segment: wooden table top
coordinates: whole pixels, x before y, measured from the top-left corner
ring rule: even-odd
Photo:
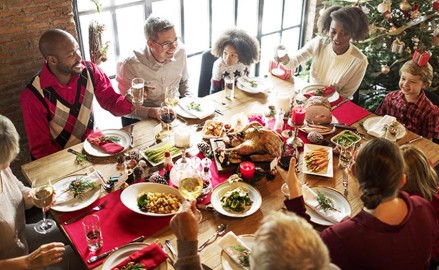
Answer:
[[[254,234],[264,216],[274,211],[279,211],[283,209],[284,196],[281,191],[283,180],[278,174],[274,181],[261,180],[255,186],[261,194],[263,201],[259,210],[250,216],[243,218],[231,218],[212,212],[202,210],[203,218],[199,230],[199,242],[201,243],[208,239],[216,230],[217,226],[221,223],[228,223],[228,229],[237,235]],[[88,172],[94,168],[101,171],[106,178],[118,172],[116,166],[116,157],[98,158],[93,158],[92,162],[79,165],[75,163],[75,156],[65,149],[51,155],[29,163],[22,166],[23,174],[30,183],[37,179],[49,179],[54,182],[69,175]],[[298,90],[307,84],[297,78],[284,81],[275,77],[266,78],[273,86],[269,93],[249,94],[238,89],[235,90],[236,99],[232,101],[225,98],[224,90],[204,98],[214,102],[223,115],[214,114],[218,119],[228,122],[233,115],[241,112],[246,114],[261,113],[266,106],[275,104],[276,94]],[[338,167],[338,157],[333,155],[334,177],[324,177],[299,173],[299,178],[311,186],[323,186],[332,188],[342,193],[344,189],[342,182],[342,172]],[[154,120],[136,122],[134,130],[135,144],[133,149],[145,148],[155,141],[152,129],[159,122]],[[213,269],[222,269],[221,262],[221,248],[214,242],[204,249],[201,253],[202,262]],[[362,207],[358,185],[353,176],[349,174],[349,194],[347,198],[352,210],[352,216],[358,213]],[[439,164],[439,146],[426,139],[422,139],[413,143],[424,151],[427,156],[435,166]],[[167,226],[146,239],[147,244],[157,239],[162,243],[168,238],[176,249],[176,238]],[[397,144],[402,144],[418,136],[408,130],[406,136],[399,140]],[[362,133],[359,124],[372,114],[352,124]],[[79,144],[70,148],[83,153],[83,145]],[[52,210],[55,220],[59,221],[60,213]],[[187,119],[188,123],[196,123],[202,120]],[[325,227],[315,225],[316,229],[320,230]],[[101,196],[106,195],[106,191],[102,191]],[[169,264],[167,269],[173,269]],[[94,269],[101,269],[100,265]],[[328,139],[333,135],[327,135]],[[128,126],[123,129],[128,130]]]

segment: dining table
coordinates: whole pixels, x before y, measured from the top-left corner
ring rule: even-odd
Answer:
[[[51,209],[50,214],[70,241],[88,269],[102,269],[102,260],[92,264],[85,262],[88,258],[120,246],[141,235],[145,237],[144,243],[158,243],[163,244],[168,240],[177,249],[177,241],[169,226],[171,216],[159,217],[143,215],[131,211],[121,203],[120,196],[122,189],[117,186],[111,191],[100,189],[99,198],[84,209],[62,212]],[[221,91],[196,100],[211,104],[216,110],[205,119],[178,117],[188,125],[203,124],[208,118],[228,123],[240,113],[246,116],[259,115],[271,106],[278,108],[278,96],[285,93],[291,96],[300,95],[300,90],[309,84],[304,80],[295,76],[285,80],[270,75],[260,78],[268,88],[259,93],[254,93],[235,87],[235,98],[231,100]],[[117,166],[117,155],[99,157],[91,155],[84,150],[84,142],[21,166],[22,172],[29,183],[41,179],[47,179],[53,183],[72,175],[81,175],[98,170],[106,181],[115,175],[124,175],[126,171]],[[199,225],[199,244],[203,242],[216,232],[218,225],[227,224],[227,231],[231,231],[238,236],[253,236],[264,218],[274,211],[286,211],[284,205],[285,195],[280,191],[284,182],[280,174],[274,174],[274,180],[264,177],[251,185],[261,194],[262,202],[260,206],[253,214],[243,217],[232,217],[224,215],[209,206],[209,198],[199,204],[203,217]],[[310,187],[323,187],[328,188],[346,198],[351,211],[351,217],[360,212],[363,206],[361,200],[359,186],[354,176],[349,173],[347,185],[342,182],[346,172],[338,167],[338,155],[334,154],[331,160],[334,174],[330,177],[304,173],[299,165],[298,178]],[[94,213],[101,218],[104,245],[100,251],[92,253],[87,250],[85,240],[80,221],[65,225],[63,222],[95,207],[105,201],[107,205],[101,210]],[[372,138],[361,125],[369,118],[375,115],[350,101],[341,98],[332,104],[332,114],[338,121],[355,128],[361,137],[361,144]],[[159,121],[152,119],[139,121],[133,125],[133,147],[126,148],[125,152],[144,151],[156,143],[156,134],[152,131],[157,129]],[[410,141],[420,136],[406,129],[406,135],[395,142],[400,145],[410,143],[420,148],[429,159],[433,166],[439,165],[439,146],[424,138],[411,142]],[[214,240],[200,252],[202,263],[209,269],[233,269],[228,266],[224,267],[225,254],[217,243],[219,240]],[[211,167],[213,187],[226,181],[233,172],[219,172],[214,161]],[[84,154],[89,160],[81,163],[75,162],[76,156],[71,150]],[[299,136],[305,144],[309,144],[306,134],[299,130]],[[329,142],[330,138],[342,130],[337,128],[335,132],[324,136],[324,140]],[[322,231],[327,227],[320,224],[313,224],[316,230]],[[303,148],[300,148],[299,164],[303,162]],[[189,151],[188,155],[196,155],[203,157],[201,153]],[[281,129],[292,129],[286,121]],[[168,259],[166,269],[174,269]],[[130,127],[125,127],[120,130],[129,133]],[[162,165],[158,165],[158,170],[162,169]],[[170,257],[174,256],[167,250]]]

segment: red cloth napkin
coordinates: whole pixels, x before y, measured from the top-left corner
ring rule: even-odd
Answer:
[[[87,137],[87,141],[105,151],[106,153],[113,154],[120,152],[124,150],[124,147],[116,143],[105,140],[105,136],[99,129],[95,129],[97,130],[91,134]]]
[[[329,96],[335,92],[335,88],[331,87],[326,87],[321,91],[323,91],[323,95],[318,94],[320,95],[318,96],[322,96],[326,97]],[[321,90],[316,90],[316,91],[309,93],[304,94],[305,97],[308,98],[309,98],[316,95],[317,94],[316,92]]]
[[[147,216],[136,213],[127,208],[121,203],[120,198],[121,190],[117,190],[99,199],[87,208],[65,214],[60,217],[61,223],[81,257],[89,268],[94,268],[100,264],[105,260],[101,260],[91,264],[87,264],[87,259],[92,256],[100,254],[119,246],[123,245],[136,238],[142,235],[146,238],[157,232],[161,229],[169,225],[170,220],[173,216],[157,217]],[[64,225],[62,222],[83,212],[88,210],[101,203],[106,200],[108,201],[104,209],[93,213],[100,218],[101,227],[103,239],[103,247],[99,250],[95,252],[90,252],[87,248],[86,241],[82,225],[81,219],[68,225]]]
[[[340,123],[345,123],[346,125],[350,125],[367,116],[371,113],[370,112],[363,108],[350,101],[347,102],[341,105],[332,111],[333,116],[335,116]]]
[[[167,256],[159,245],[154,243],[142,249],[137,251],[112,268],[119,268],[124,266],[130,262],[134,262],[142,264],[143,267],[147,269],[151,269],[158,266],[167,259]]]

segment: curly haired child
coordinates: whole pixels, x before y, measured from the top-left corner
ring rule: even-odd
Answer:
[[[250,36],[246,31],[236,28],[232,28],[222,33],[212,46],[212,54],[218,58],[214,63],[212,70],[211,87],[210,92],[211,94],[219,91],[223,89],[224,82],[223,77],[232,74],[235,78],[235,82],[238,77],[245,76],[249,74],[250,65],[259,61],[259,54],[260,48],[258,40],[254,37]]]

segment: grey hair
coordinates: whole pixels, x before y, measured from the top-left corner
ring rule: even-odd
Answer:
[[[327,248],[318,234],[307,221],[293,213],[286,213],[276,212],[263,219],[261,227],[257,231],[255,235],[255,241],[251,255],[251,261],[250,265],[252,270],[270,270],[274,269],[295,270],[319,270],[328,269],[330,264],[329,253]]]
[[[164,18],[151,14],[147,19],[144,26],[144,31],[146,40],[154,40],[154,41],[158,39],[158,33],[167,31],[175,27],[173,23],[172,23],[168,20]]]
[[[0,114],[0,164],[5,164],[9,163],[14,160],[16,156],[20,151],[19,144],[19,135],[13,123],[6,117]]]

